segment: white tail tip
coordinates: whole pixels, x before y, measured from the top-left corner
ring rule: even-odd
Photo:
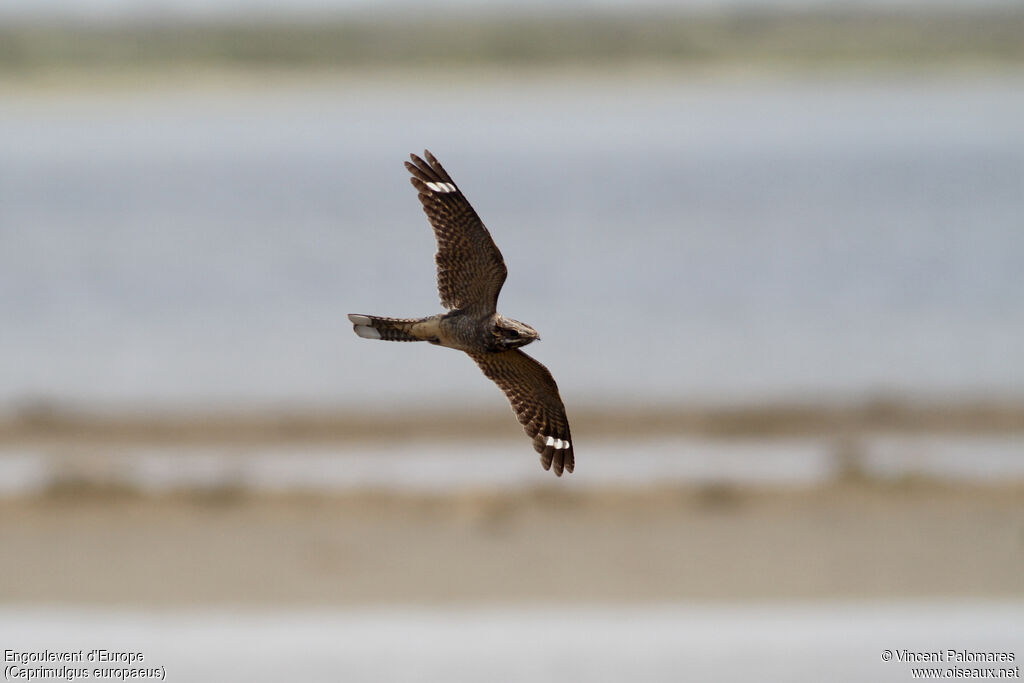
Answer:
[[[366,325],[356,325],[354,328],[355,333],[360,337],[368,339],[373,339],[377,340],[381,339],[381,333],[376,329]]]

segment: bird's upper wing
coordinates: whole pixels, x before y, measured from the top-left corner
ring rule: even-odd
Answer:
[[[419,193],[419,198],[434,230],[438,246],[436,257],[438,287],[442,305],[449,309],[474,309],[485,315],[495,312],[498,295],[507,275],[507,270],[501,254],[481,220],[445,170],[429,151],[425,151],[426,160],[411,154],[412,163],[406,162],[405,166],[412,175],[410,180]]]
[[[574,468],[574,455],[569,426],[564,406],[554,379],[545,366],[518,349],[496,353],[469,353],[487,377],[494,381],[507,396],[519,421],[532,439],[535,450],[541,454],[541,461],[545,471],[553,466],[556,475],[561,476],[563,469],[571,473]]]

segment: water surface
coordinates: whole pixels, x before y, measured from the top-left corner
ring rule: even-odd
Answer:
[[[428,346],[373,344],[354,337],[346,312],[417,315],[439,310],[433,279],[433,238],[400,162],[427,145],[441,158],[491,229],[511,269],[499,308],[539,329],[544,339],[529,350],[553,369],[569,402],[737,401],[900,394],[939,396],[1020,394],[1024,373],[1024,80],[1005,76],[984,78],[762,81],[538,79],[367,83],[229,91],[195,90],[6,99],[0,111],[0,406],[41,399],[117,409],[206,405],[233,408],[280,403],[402,405],[448,397],[462,403],[504,400],[464,356]]]

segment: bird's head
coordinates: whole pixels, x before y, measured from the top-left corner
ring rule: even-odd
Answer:
[[[523,346],[540,339],[538,332],[530,326],[515,320],[498,316],[495,327],[495,334],[497,338],[497,345],[504,350],[514,349]]]

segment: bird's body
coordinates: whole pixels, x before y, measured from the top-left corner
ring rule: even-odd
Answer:
[[[495,381],[507,396],[520,422],[531,437],[545,469],[553,468],[557,475],[574,470],[574,457],[567,418],[555,381],[544,366],[519,349],[540,338],[531,326],[496,313],[497,298],[507,274],[505,263],[486,228],[445,170],[429,152],[425,152],[426,161],[414,155],[406,166],[437,238],[438,287],[442,304],[449,312],[421,318],[389,318],[357,314],[348,315],[359,337],[392,341],[423,341],[463,351],[472,357],[487,377]]]
[[[365,338],[399,341],[425,341],[441,346],[467,352],[495,353],[516,348],[539,338],[534,330],[522,323],[494,314],[483,317],[457,310],[448,313],[413,319],[403,319],[351,314],[350,319],[355,325],[357,334]]]

